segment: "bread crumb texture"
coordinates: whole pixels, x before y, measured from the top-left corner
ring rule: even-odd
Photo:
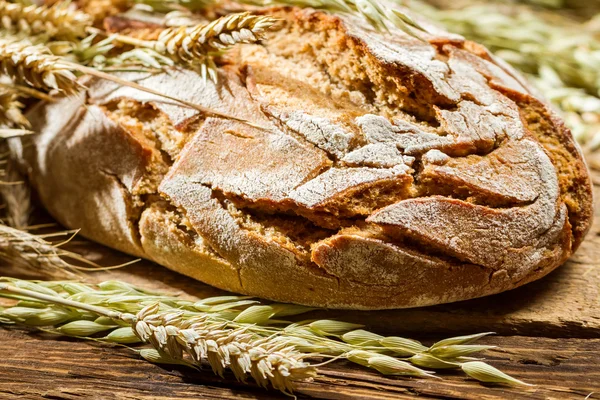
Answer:
[[[391,27],[389,32],[376,32],[361,20],[294,8],[269,9],[283,22],[262,44],[241,45],[220,59],[220,83],[204,82],[194,71],[175,70],[162,74],[127,73],[123,76],[161,92],[252,122],[253,126],[229,119],[209,117],[165,99],[105,81],[89,81],[87,93],[33,109],[31,117],[40,133],[21,149],[44,204],[59,221],[102,243],[154,261],[220,288],[277,300],[320,306],[363,309],[413,307],[461,300],[500,292],[540,278],[565,261],[579,245],[591,222],[591,187],[585,164],[569,132],[546,104],[533,96],[518,76],[478,45],[431,27],[423,42]]]

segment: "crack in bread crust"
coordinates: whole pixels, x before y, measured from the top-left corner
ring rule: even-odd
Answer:
[[[79,142],[87,143],[97,159],[117,146],[125,161],[103,162],[99,170],[117,185],[127,207],[116,219],[134,221],[140,236],[118,241],[94,229],[94,223],[110,214],[109,206],[76,222],[42,189],[42,199],[60,221],[72,227],[83,227],[85,235],[113,247],[151,259],[187,275],[225,289],[278,300],[329,307],[369,309],[419,306],[466,299],[503,291],[545,275],[565,260],[578,245],[590,222],[591,189],[583,161],[567,130],[504,65],[500,65],[480,46],[437,31],[426,44],[393,29],[391,33],[376,33],[356,19],[307,10],[276,8],[271,10],[283,20],[281,30],[269,34],[263,45],[243,45],[223,58],[219,85],[205,83],[192,71],[173,70],[168,74],[125,74],[158,91],[268,127],[263,131],[235,121],[210,118],[157,97],[107,82],[91,82],[88,92],[88,109],[105,124],[93,127],[85,110],[69,103],[45,106],[46,114],[65,108],[81,116],[70,145],[66,133],[41,118],[37,124],[43,135],[34,139],[34,149],[24,156],[34,167],[33,182],[42,187],[46,165],[86,164],[86,156],[73,153]],[[87,183],[80,179],[82,193],[98,184],[100,177]],[[86,141],[86,128],[107,141]],[[68,143],[60,152],[53,152],[54,141]],[[65,184],[50,174],[55,191]]]

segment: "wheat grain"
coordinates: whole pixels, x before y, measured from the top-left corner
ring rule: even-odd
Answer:
[[[200,59],[212,52],[225,50],[238,43],[253,43],[262,39],[266,31],[274,25],[276,19],[272,17],[255,15],[245,12],[228,15],[217,19],[207,24],[202,24],[191,27],[185,27],[169,28],[163,31],[154,45],[155,50],[166,53],[184,63],[193,63],[195,59]]]
[[[30,126],[29,122],[23,115],[21,111],[23,104],[18,101],[18,96],[16,92],[5,88],[0,88],[0,126],[15,126],[29,128]]]
[[[128,0],[78,0],[77,3],[80,9],[88,15],[92,17],[95,22],[102,22],[106,17],[114,15],[124,11],[131,6],[131,2]]]
[[[177,63],[199,70],[204,81],[208,77],[215,82],[217,81],[217,67],[213,60],[213,56],[240,43],[253,43],[262,39],[266,31],[276,23],[276,19],[269,16],[255,15],[246,12],[227,15],[217,19],[207,24],[201,24],[189,27],[184,26],[169,28],[162,31],[157,40],[143,40],[123,35],[113,35],[114,40],[139,47],[146,48],[161,54],[167,55]]]
[[[132,328],[142,342],[151,343],[154,348],[176,360],[184,360],[184,353],[188,354],[195,365],[200,365],[202,360],[207,360],[216,374],[222,377],[225,368],[230,368],[239,381],[245,382],[249,373],[259,385],[265,387],[270,383],[275,389],[289,393],[293,390],[292,382],[313,377],[316,373],[315,368],[302,360],[307,356],[299,352],[279,341],[273,341],[267,338],[258,338],[244,328],[232,329],[224,329],[224,324],[212,323],[203,318],[183,320],[183,311],[163,313],[159,313],[159,303],[148,306],[141,310],[132,322]]]
[[[86,28],[92,25],[92,18],[87,14],[70,8],[69,2],[63,1],[58,2],[51,6],[24,5],[0,0],[0,13],[2,25],[5,29],[12,31],[18,31],[33,35],[42,34],[48,38],[73,41],[86,35]]]
[[[0,40],[0,68],[1,72],[7,75],[19,83],[24,83],[38,89],[46,91],[56,90],[68,94],[74,94],[79,88],[75,75],[60,57],[52,55],[48,49],[41,45],[33,45],[25,41],[15,41],[3,36]]]

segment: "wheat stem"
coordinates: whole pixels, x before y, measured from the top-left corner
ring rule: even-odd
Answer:
[[[176,97],[165,94],[148,87],[143,86],[137,83],[123,79],[111,74],[97,70],[96,69],[69,62],[64,62],[65,65],[79,72],[107,80],[142,91],[174,101],[204,113],[205,115],[238,121],[254,127],[265,129],[244,119],[210,109],[202,106]]]
[[[63,298],[13,286],[9,284],[0,282],[0,291],[4,291],[24,296],[43,301],[68,307],[71,307],[90,312],[113,319],[118,319],[129,323],[133,321],[135,317],[133,315],[111,310],[106,308],[87,304]]]
[[[14,137],[23,136],[35,133],[35,132],[29,130],[23,129],[10,129],[0,128],[0,138],[2,139],[6,139]]]

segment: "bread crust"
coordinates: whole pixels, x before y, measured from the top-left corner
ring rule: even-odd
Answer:
[[[268,37],[263,46],[244,45],[227,57],[220,72],[221,85],[206,83],[191,70],[149,76],[126,76],[156,90],[248,120],[265,128],[259,129],[234,121],[205,117],[193,110],[151,95],[103,81],[88,81],[88,90],[78,97],[36,106],[28,115],[39,135],[12,146],[23,161],[44,205],[59,222],[100,243],[148,259],[188,276],[223,289],[279,301],[334,308],[373,309],[414,307],[457,301],[505,291],[544,276],[565,261],[580,244],[592,221],[591,182],[581,154],[568,129],[544,102],[536,98],[513,70],[495,60],[484,48],[429,25],[428,45],[398,31],[378,34],[356,19],[307,10],[279,8],[268,11],[282,17],[282,28]]]

